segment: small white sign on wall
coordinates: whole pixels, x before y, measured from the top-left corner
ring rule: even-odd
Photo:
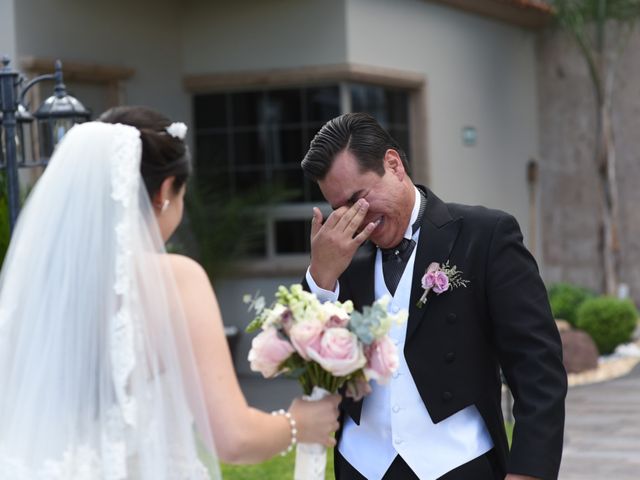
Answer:
[[[468,147],[475,146],[477,142],[477,129],[472,126],[464,126],[462,129],[462,139],[463,145]]]

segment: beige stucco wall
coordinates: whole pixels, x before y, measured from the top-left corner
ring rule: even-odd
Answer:
[[[602,288],[599,221],[600,215],[600,187],[597,180],[595,161],[595,100],[586,64],[571,38],[560,32],[550,30],[540,37],[539,62],[541,157],[542,227],[544,236],[543,253],[549,281],[570,281],[598,290]],[[630,285],[632,297],[640,301],[640,218],[637,210],[640,200],[640,145],[638,141],[640,128],[640,34],[636,31],[620,61],[614,104],[613,120],[617,154],[617,168],[620,198],[620,228],[622,280]]]
[[[113,0],[109,2],[89,2],[82,0],[20,0],[16,5],[17,53],[21,56],[31,56],[72,60],[134,68],[136,73],[126,84],[127,102],[150,105],[175,118],[189,118],[188,98],[182,87],[181,37],[179,20],[181,8],[179,3],[167,0]]]
[[[15,47],[15,31],[14,18],[15,14],[14,9],[15,0],[0,0],[0,57],[7,55],[10,59],[14,59],[16,54]]]
[[[445,200],[473,204],[481,204],[509,211],[517,217],[528,242],[529,218],[526,165],[529,159],[538,155],[538,135],[535,66],[535,33],[517,27],[422,0],[347,0],[348,58],[351,62],[417,72],[425,76],[427,81],[426,111],[430,185],[439,196]],[[460,136],[462,128],[468,125],[476,127],[478,135],[477,146],[465,147]]]
[[[201,0],[192,0],[184,10],[182,20],[184,73],[212,73],[234,71],[286,68],[342,63],[346,60],[345,6],[344,0],[309,1],[287,0],[237,0],[232,2]]]

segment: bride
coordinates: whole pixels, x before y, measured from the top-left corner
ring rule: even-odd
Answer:
[[[100,121],[75,126],[63,139],[24,206],[0,276],[0,480],[191,479],[220,478],[216,457],[231,463],[255,463],[291,449],[296,440],[333,446],[339,396],[332,396],[318,403],[295,399],[288,409],[269,414],[249,407],[239,387],[224,334],[223,325],[215,294],[202,267],[186,257],[166,254],[163,244],[181,221],[186,180],[191,166],[184,139],[187,127],[144,107],[119,107],[104,113]]]

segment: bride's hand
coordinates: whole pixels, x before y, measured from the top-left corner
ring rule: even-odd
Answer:
[[[336,441],[332,434],[339,428],[338,417],[338,406],[341,400],[340,395],[335,394],[318,401],[307,401],[300,398],[294,399],[289,409],[290,413],[296,421],[298,442],[307,443],[319,443],[329,447],[335,446]]]

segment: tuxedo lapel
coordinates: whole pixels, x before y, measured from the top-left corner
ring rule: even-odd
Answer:
[[[405,344],[421,322],[433,300],[433,296],[429,295],[426,304],[419,308],[417,304],[424,291],[421,284],[421,280],[429,264],[436,262],[442,264],[447,261],[458,236],[462,222],[461,218],[453,219],[444,203],[434,194],[423,187],[417,186],[427,193],[427,204],[421,225],[416,258],[414,264],[407,330]]]

